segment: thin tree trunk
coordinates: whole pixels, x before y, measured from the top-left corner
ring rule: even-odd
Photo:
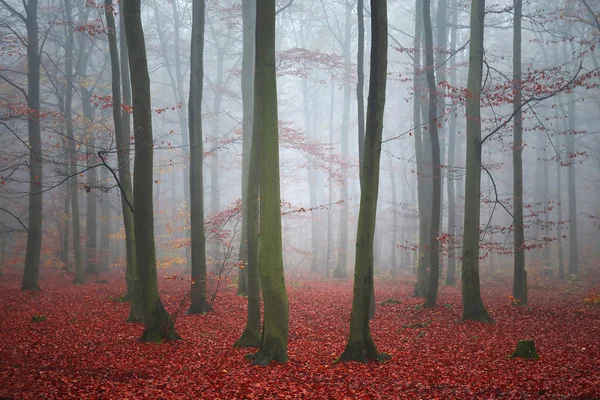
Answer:
[[[153,146],[150,83],[146,54],[144,36],[141,20],[141,0],[124,0],[124,18],[128,49],[129,62],[135,73],[131,75],[133,98],[134,133],[135,145],[134,184],[134,231],[136,239],[135,247],[141,306],[145,330],[140,340],[157,342],[163,339],[171,340],[179,338],[169,314],[165,310],[159,297],[157,277],[154,235],[153,193]]]
[[[438,290],[439,276],[439,247],[441,203],[441,187],[440,146],[438,132],[438,125],[437,88],[434,71],[433,38],[430,9],[431,9],[431,0],[423,0],[423,7],[425,42],[426,70],[429,93],[428,131],[431,139],[432,171],[432,197],[430,243],[430,262],[429,279],[426,297],[425,308],[433,308],[436,306]]]
[[[417,280],[415,285],[413,295],[416,297],[425,297],[427,288],[428,245],[429,245],[427,230],[427,218],[429,215],[429,210],[427,206],[426,197],[427,192],[426,187],[426,169],[424,155],[424,143],[421,126],[422,120],[422,101],[424,80],[421,68],[421,41],[423,18],[422,0],[416,0],[415,4],[416,10],[416,20],[415,27],[413,72],[414,86],[413,121],[414,128],[415,150],[415,158],[417,166],[417,184],[419,219],[418,258],[416,266]]]
[[[27,38],[27,71],[28,85],[27,107],[32,111],[27,114],[28,140],[30,148],[29,155],[29,193],[28,216],[28,228],[24,270],[21,289],[39,291],[39,273],[42,241],[43,179],[43,167],[41,134],[39,113],[40,109],[40,56],[38,22],[38,0],[30,0],[25,3]]]
[[[569,226],[569,244],[568,267],[568,272],[570,276],[577,276],[579,273],[578,257],[579,253],[578,247],[577,226],[577,212],[576,173],[574,160],[568,156],[576,154],[574,133],[576,128],[576,110],[575,103],[576,99],[573,90],[569,96],[568,113],[568,121],[569,131],[566,137],[566,146],[567,158],[569,164],[567,168],[568,200],[569,205],[568,210],[570,223]]]
[[[139,278],[136,259],[133,205],[133,191],[131,173],[131,113],[125,109],[121,114],[121,135],[117,137],[117,145],[120,151],[118,153],[119,176],[122,188],[121,197],[125,235],[126,272],[127,296],[130,301],[130,310],[127,322],[142,321],[141,300],[139,289]],[[128,50],[126,36],[124,15],[121,4],[119,45],[121,54],[119,61],[122,84],[122,101],[125,106],[131,107],[132,102]],[[124,204],[127,198],[130,204]]]
[[[193,2],[191,58],[191,70],[189,108],[190,156],[191,160],[190,170],[191,218],[191,273],[192,281],[191,304],[187,314],[202,314],[210,311],[210,306],[206,300],[207,276],[205,235],[204,224],[203,155],[202,116],[202,98],[203,94],[204,60],[205,4],[204,0]]]
[[[100,209],[100,221],[101,225],[100,230],[100,242],[99,240],[100,249],[98,257],[98,272],[107,272],[109,269],[109,249],[110,221],[110,208],[108,192],[102,190],[100,200],[101,204]],[[108,171],[106,168],[101,168],[101,181],[105,184],[109,178]]]
[[[248,186],[252,141],[253,111],[253,94],[254,88],[253,81],[255,38],[256,4],[256,0],[242,0],[242,6],[243,28],[243,46],[241,79],[243,108],[243,141],[242,164],[242,230],[239,257],[240,267],[238,275],[238,295],[244,295],[248,294],[248,244]]]
[[[287,354],[289,311],[284,274],[282,252],[282,233],[280,209],[280,186],[278,124],[275,49],[275,0],[259,0],[257,4],[256,35],[255,83],[254,98],[254,124],[253,135],[259,136],[252,142],[260,141],[260,158],[260,236],[259,261],[260,279],[263,291],[264,313],[263,329],[260,347],[257,353],[253,355],[253,364],[268,365],[272,361],[283,362],[287,361]]]
[[[522,161],[523,141],[522,137],[523,133],[523,128],[521,106],[522,108],[521,79],[521,32],[522,10],[522,0],[514,0],[513,55],[513,105],[514,115],[513,171],[513,187],[514,239],[514,271],[513,296],[520,304],[527,305],[527,274],[525,268],[525,254],[523,208],[523,168]]]
[[[239,347],[259,347],[261,343],[260,308],[259,244],[259,206],[260,184],[260,134],[253,134],[254,115],[250,115],[254,112],[254,90],[253,79],[256,19],[256,0],[243,0],[244,32],[244,51],[243,70],[245,65],[247,69],[242,71],[243,80],[242,84],[244,107],[244,157],[242,161],[247,163],[243,173],[243,203],[245,218],[243,229],[244,246],[246,264],[244,269],[246,281],[245,288],[248,299],[246,327],[239,339],[233,345]],[[242,258],[242,250],[240,250],[240,261]]]
[[[97,274],[97,196],[96,189],[97,183],[96,168],[90,168],[96,164],[95,143],[95,136],[88,130],[93,118],[90,100],[91,100],[91,92],[81,84],[80,89],[82,97],[84,123],[84,135],[87,139],[86,144],[86,157],[87,165],[89,169],[86,174],[86,250],[86,261],[85,268],[86,274]]]
[[[364,362],[372,360],[388,360],[389,356],[378,352],[371,335],[369,323],[369,309],[371,301],[373,273],[373,251],[379,183],[379,175],[387,74],[387,53],[388,49],[387,18],[387,0],[371,0],[371,9],[372,17],[371,21],[372,35],[370,79],[365,142],[363,158],[363,170],[361,184],[361,195],[356,248],[356,261],[354,277],[354,285],[349,339],[345,349],[338,361],[355,361]]]
[[[456,284],[456,260],[455,255],[456,219],[455,176],[448,171],[447,175],[448,207],[448,232],[449,236],[448,247],[448,265],[446,277],[446,285],[453,286]],[[457,0],[452,0],[451,7],[453,11],[452,16],[452,24],[450,46],[450,53],[453,55],[450,60],[450,83],[452,87],[456,87],[457,83],[456,61],[457,31],[456,27],[458,20]],[[448,134],[449,138],[448,157],[448,165],[449,170],[456,171],[455,164],[455,158],[456,136],[457,129],[456,112],[451,112],[449,119],[449,129]]]
[[[473,0],[471,8],[471,27],[466,111],[467,129],[466,176],[465,188],[463,261],[462,266],[462,287],[463,319],[490,322],[491,318],[484,307],[480,292],[479,263],[480,200],[481,170],[481,131],[480,98],[483,67],[485,0]]]
[[[65,76],[66,80],[65,103],[65,117],[67,132],[68,149],[70,158],[69,165],[70,174],[71,212],[73,239],[73,248],[75,268],[74,284],[80,284],[84,283],[86,279],[81,250],[80,216],[79,211],[78,181],[77,168],[77,152],[73,129],[72,112],[72,104],[74,77],[73,53],[74,51],[74,34],[72,29],[67,29],[67,36],[65,48]],[[67,22],[69,26],[73,23],[72,12],[72,4],[69,0],[65,0],[65,8],[67,16]]]
[[[349,215],[348,194],[348,168],[346,164],[349,156],[348,141],[349,129],[350,107],[351,85],[349,81],[351,78],[351,51],[350,47],[351,43],[351,12],[352,8],[349,0],[345,1],[345,17],[343,55],[344,61],[344,91],[341,134],[341,151],[344,162],[341,168],[341,172],[340,201],[343,201],[340,215],[338,253],[337,264],[333,272],[333,278],[342,278],[347,276],[348,242],[348,219]]]

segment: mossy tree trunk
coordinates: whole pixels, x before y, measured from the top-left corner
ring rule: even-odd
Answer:
[[[159,341],[163,339],[171,340],[179,338],[169,314],[165,310],[159,297],[155,253],[153,203],[153,146],[150,86],[144,36],[141,20],[141,0],[125,0],[123,9],[128,49],[129,63],[136,74],[131,74],[131,83],[133,96],[134,139],[135,143],[134,184],[134,232],[136,239],[136,261],[137,265],[140,301],[145,329],[140,341]]]
[[[369,319],[369,308],[371,300],[371,289],[373,277],[373,250],[379,182],[379,173],[387,72],[387,50],[388,46],[387,29],[387,1],[377,0],[371,0],[371,26],[372,32],[371,63],[369,93],[367,108],[367,117],[363,159],[363,170],[361,176],[361,197],[357,232],[356,259],[352,308],[350,326],[350,336],[345,349],[338,361],[357,361],[364,362],[372,360],[384,360],[390,357],[386,355],[378,353],[370,332]]]
[[[242,164],[242,230],[239,255],[239,260],[240,268],[238,274],[238,295],[244,295],[248,294],[248,245],[248,195],[249,175],[252,141],[253,117],[254,100],[253,96],[254,87],[253,82],[255,42],[256,0],[242,0],[242,6],[243,28],[243,46],[241,79],[243,110],[243,141]]]
[[[259,351],[253,356],[253,363],[266,366],[272,361],[283,362],[287,361],[288,326],[289,313],[283,266],[281,217],[280,212],[280,186],[278,124],[275,46],[275,0],[257,0],[254,106],[254,128],[253,135],[260,135],[257,139],[260,143],[260,232],[259,261],[260,279],[263,291],[264,313],[263,329]]]
[[[247,261],[245,266],[246,292],[248,299],[246,327],[240,338],[233,345],[239,347],[259,347],[261,343],[260,308],[260,287],[259,264],[259,207],[260,185],[260,158],[261,154],[260,143],[260,134],[253,134],[251,139],[248,166],[248,171],[246,187],[247,192],[244,196],[246,200],[246,253]],[[256,5],[255,0],[245,0],[242,7],[253,7],[250,11],[256,20]],[[253,118],[254,124],[253,129],[258,129],[257,120]]]
[[[424,34],[425,38],[426,72],[429,94],[428,121],[428,132],[430,136],[432,163],[432,167],[433,173],[431,178],[432,186],[432,196],[431,219],[430,223],[431,229],[429,233],[430,247],[429,246],[430,255],[429,276],[425,306],[427,308],[435,308],[437,300],[439,277],[439,238],[441,207],[441,171],[440,146],[438,132],[438,98],[436,81],[434,72],[433,35],[431,19],[431,0],[423,0]]]
[[[40,122],[39,114],[40,110],[40,57],[38,19],[37,15],[38,9],[38,0],[30,0],[23,3],[25,7],[25,15],[24,20],[27,32],[27,107],[32,111],[27,114],[28,140],[30,148],[29,155],[29,193],[28,216],[28,228],[24,272],[21,286],[21,290],[39,290],[39,274],[42,239],[42,216],[43,204],[42,187],[43,179],[42,148]],[[17,14],[22,18],[23,14]]]
[[[523,208],[523,166],[522,162],[523,140],[522,104],[521,77],[521,36],[522,14],[522,0],[514,0],[513,45],[513,101],[514,123],[513,156],[513,188],[514,242],[514,269],[513,296],[519,303],[523,305],[527,304],[527,274],[525,268],[525,254]]]
[[[190,94],[188,107],[189,113],[190,151],[190,159],[191,229],[191,271],[192,279],[191,302],[188,314],[201,314],[209,311],[210,307],[206,299],[207,275],[204,218],[203,162],[202,102],[203,90],[203,62],[205,19],[205,0],[198,0],[193,3],[192,26]]]
[[[483,304],[480,291],[479,264],[480,193],[481,165],[481,130],[480,99],[482,75],[483,69],[485,0],[473,0],[471,7],[471,22],[469,64],[466,110],[467,139],[464,220],[464,233],[462,271],[462,287],[463,319],[490,322],[491,319]]]

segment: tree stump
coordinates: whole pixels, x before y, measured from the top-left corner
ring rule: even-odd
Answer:
[[[514,359],[515,357],[531,359],[538,359],[540,358],[535,349],[534,340],[520,340],[517,345],[516,351],[509,357]]]

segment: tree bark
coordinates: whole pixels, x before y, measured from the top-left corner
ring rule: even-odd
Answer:
[[[253,364],[268,365],[272,361],[283,362],[287,361],[288,328],[289,314],[283,266],[281,217],[280,212],[280,186],[278,124],[275,49],[275,0],[259,0],[257,4],[256,33],[255,84],[254,97],[254,135],[259,135],[260,147],[260,232],[259,261],[260,279],[263,291],[264,311],[263,331],[259,350],[253,357]]]
[[[341,132],[341,152],[344,163],[341,168],[341,173],[340,200],[342,204],[338,229],[339,229],[338,256],[336,266],[333,271],[333,278],[342,278],[347,277],[348,235],[348,219],[349,215],[348,194],[348,168],[346,164],[349,156],[348,141],[349,130],[350,108],[351,84],[349,81],[351,78],[351,51],[350,47],[351,43],[351,13],[352,7],[349,0],[345,0],[345,9],[344,42],[343,48],[344,68],[344,91]]]
[[[449,172],[447,174],[448,210],[448,232],[449,236],[448,249],[448,264],[446,278],[446,285],[453,286],[456,284],[456,262],[454,245],[456,234],[456,209],[455,186],[455,176]],[[450,83],[452,87],[456,87],[457,83],[456,61],[457,31],[456,27],[458,20],[457,0],[452,0],[451,5],[452,11],[452,22],[450,46],[450,53],[453,55],[450,60]],[[450,112],[449,121],[448,139],[449,143],[448,152],[448,166],[449,170],[455,171],[455,158],[456,136],[457,129],[456,112]]]
[[[413,69],[414,89],[413,118],[415,146],[415,158],[417,166],[417,182],[419,222],[418,259],[416,267],[417,279],[414,289],[413,295],[416,297],[425,297],[427,290],[427,282],[428,280],[427,269],[429,258],[428,248],[429,244],[429,237],[427,227],[428,216],[430,216],[430,209],[427,205],[427,192],[426,188],[427,182],[426,177],[427,173],[426,162],[424,155],[424,141],[421,127],[422,121],[422,107],[423,87],[425,83],[421,69],[421,44],[423,17],[423,13],[422,0],[415,0],[416,13]]]
[[[191,270],[192,279],[191,302],[188,314],[203,314],[211,310],[206,298],[207,278],[206,251],[204,221],[203,159],[202,104],[204,68],[203,64],[205,21],[205,0],[194,1],[193,7],[192,26],[191,63],[189,108],[190,155],[191,161],[190,166],[191,222]]]
[[[145,329],[140,341],[159,341],[163,339],[171,340],[179,338],[169,314],[165,310],[160,299],[158,291],[154,234],[153,195],[153,146],[150,83],[146,54],[144,35],[141,20],[141,0],[124,0],[124,13],[129,62],[132,68],[136,73],[131,75],[133,98],[134,134],[135,146],[134,181],[134,232],[136,239],[136,258],[139,281],[139,289],[143,319]]]
[[[123,204],[126,198],[133,206],[133,193],[131,173],[131,113],[125,109],[121,113],[121,135],[117,136],[119,175],[122,187],[121,198],[125,235],[127,297],[130,301],[130,310],[127,322],[137,322],[142,320],[141,303],[139,288],[139,276],[137,271],[133,209]],[[132,101],[129,62],[124,16],[122,11],[120,14],[119,41],[121,56],[119,60],[122,85],[122,103],[126,106],[132,106]],[[121,11],[123,6],[121,2]]]
[[[523,168],[522,161],[523,141],[522,137],[523,133],[522,113],[521,74],[521,35],[522,13],[522,0],[514,0],[513,45],[513,101],[514,123],[513,158],[513,207],[514,219],[513,223],[514,227],[514,269],[513,296],[521,305],[527,305],[527,274],[525,268],[525,254],[523,208]]]
[[[463,261],[462,266],[462,287],[463,319],[491,322],[492,320],[484,306],[481,298],[479,272],[479,239],[480,217],[481,152],[481,131],[480,98],[483,67],[484,43],[484,32],[485,0],[473,0],[471,8],[471,23],[469,64],[466,111],[467,129],[466,176],[465,188]]]
[[[243,46],[241,79],[243,110],[243,138],[242,167],[242,230],[239,255],[239,259],[240,267],[238,275],[238,295],[244,295],[248,294],[248,241],[248,187],[252,140],[253,114],[253,94],[254,88],[253,81],[255,43],[256,0],[243,0],[242,5],[243,29]]]
[[[433,37],[430,8],[431,10],[431,0],[423,0],[423,8],[425,40],[426,72],[429,92],[428,123],[428,130],[431,140],[432,172],[432,197],[430,241],[430,267],[428,276],[429,278],[425,304],[425,308],[433,308],[436,306],[438,290],[439,276],[439,246],[441,203],[441,173],[440,146],[438,132],[438,98],[436,81],[434,71],[433,41]]]
[[[27,76],[28,80],[27,89],[27,104],[29,112],[27,114],[28,140],[30,148],[29,155],[29,193],[28,216],[28,227],[25,260],[21,290],[39,290],[39,275],[42,239],[43,181],[43,167],[41,133],[39,111],[40,113],[40,57],[38,19],[37,15],[38,9],[38,0],[30,0],[25,3],[27,39]]]
[[[388,48],[387,27],[387,0],[371,0],[371,23],[372,35],[370,79],[365,141],[363,160],[363,170],[361,182],[361,195],[356,248],[356,262],[354,276],[354,285],[349,339],[345,349],[337,361],[355,361],[364,362],[372,360],[386,361],[390,356],[378,352],[371,335],[369,323],[369,308],[371,301],[371,288],[373,277],[373,250],[379,182],[379,174],[387,73],[387,52]]]

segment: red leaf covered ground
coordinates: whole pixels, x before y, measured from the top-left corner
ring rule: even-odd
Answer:
[[[166,344],[143,344],[136,341],[142,330],[141,326],[124,323],[129,305],[113,300],[124,291],[124,286],[116,276],[107,277],[109,284],[89,283],[83,286],[69,285],[72,277],[48,274],[41,283],[42,293],[20,293],[18,276],[6,275],[0,280],[0,396],[17,399],[72,398],[166,398],[411,398],[600,398],[600,305],[582,303],[587,292],[556,284],[530,290],[530,309],[510,306],[509,289],[498,284],[484,286],[484,300],[497,323],[493,325],[460,322],[460,290],[442,287],[438,309],[431,312],[417,306],[421,300],[411,298],[412,284],[408,282],[377,281],[377,313],[372,325],[373,335],[380,351],[391,354],[392,362],[363,364],[331,364],[344,348],[347,333],[352,289],[351,282],[307,282],[289,287],[291,320],[288,363],[265,368],[253,366],[242,356],[250,351],[230,347],[244,328],[245,299],[237,297],[232,287],[223,289],[216,301],[214,313],[204,316],[180,316],[176,328],[184,340]],[[160,280],[160,288],[167,308],[173,311],[187,288],[185,280]],[[534,338],[541,360],[535,361],[506,358],[514,350],[518,339]],[[32,322],[33,315],[46,315],[47,321]],[[380,304],[387,299],[401,300],[401,304]]]

